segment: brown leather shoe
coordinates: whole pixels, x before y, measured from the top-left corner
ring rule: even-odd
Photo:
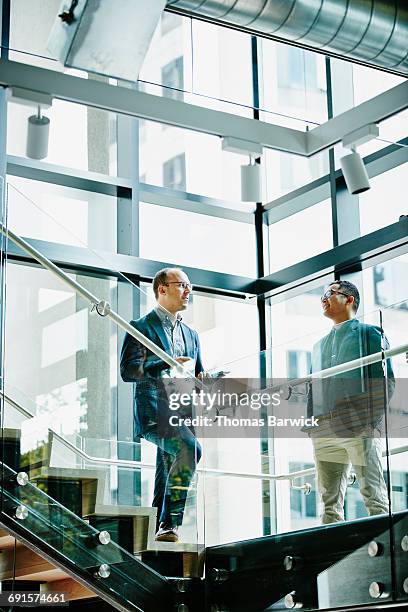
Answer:
[[[161,523],[157,532],[155,536],[155,540],[161,542],[171,542],[173,543],[178,542],[179,539],[177,531],[177,527],[167,526]]]

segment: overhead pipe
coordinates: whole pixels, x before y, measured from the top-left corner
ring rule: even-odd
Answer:
[[[408,76],[408,4],[397,0],[188,0],[167,0],[166,10],[215,22],[254,34],[293,44],[315,51],[389,71],[402,76]]]

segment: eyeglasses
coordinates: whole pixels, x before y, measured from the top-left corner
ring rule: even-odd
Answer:
[[[321,300],[322,301],[326,300],[324,299],[329,299],[332,295],[337,294],[349,297],[349,294],[348,294],[338,291],[331,289],[329,289],[322,295]]]
[[[181,288],[184,290],[189,289],[187,290],[192,291],[192,285],[189,283],[185,282],[173,281],[169,281],[171,282],[163,283],[165,286],[169,286],[171,284],[176,284]]]

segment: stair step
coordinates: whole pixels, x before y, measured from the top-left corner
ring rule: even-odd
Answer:
[[[110,533],[112,540],[117,543],[126,550],[134,554],[146,549],[154,541],[157,509],[152,507],[120,506],[96,504],[95,508],[95,512],[86,516],[92,526],[100,530],[105,529]]]
[[[96,594],[76,581],[61,570],[42,558],[38,553],[32,550],[11,535],[4,529],[0,529],[0,579],[3,591],[11,590],[14,576],[17,583],[13,587],[13,591],[25,591],[47,593],[61,592],[66,593],[66,601],[94,598]],[[14,575],[14,542],[16,542],[16,569]]]
[[[151,509],[135,508],[136,513],[130,516],[122,515],[117,516],[101,515],[92,515],[88,517],[90,525],[94,527],[100,531],[105,530],[109,532],[113,541],[132,554],[136,554],[147,548],[149,540],[154,537],[154,532],[155,516],[152,516]]]
[[[2,529],[0,529],[0,551],[5,550],[3,549],[14,547],[15,538],[9,534],[6,530]],[[17,539],[17,545],[21,545],[20,544]]]
[[[7,428],[3,428],[2,431],[3,459],[4,462],[12,468],[19,472],[20,469],[21,456],[20,449],[20,445],[21,431],[18,429]]]
[[[32,550],[24,546],[18,546],[16,550],[16,562],[15,575],[17,579],[24,580],[48,581],[60,579],[66,576],[64,572],[45,560],[38,554]],[[0,556],[0,581],[13,579],[14,552],[14,548],[5,548]]]
[[[153,541],[149,543],[147,549],[146,547],[146,552],[152,552],[157,553],[161,552],[178,553],[182,553],[201,554],[204,550],[204,544],[200,543],[166,542],[157,542],[153,540]]]
[[[60,579],[45,583],[41,585],[41,593],[53,593],[62,592],[66,594],[66,600],[69,601],[94,598],[95,597],[95,593],[88,589],[80,583],[69,577],[67,577]]]
[[[92,470],[73,468],[60,468],[44,466],[30,474],[30,479],[32,483],[37,485],[51,497],[79,516],[84,517],[94,513],[96,508],[102,505],[105,491],[105,472],[102,470]]]
[[[112,539],[122,547],[133,554],[137,554],[146,551],[172,553],[201,553],[204,549],[204,544],[177,542],[179,543],[155,542],[157,508],[150,507],[112,506],[96,506],[96,512],[86,517],[91,525],[97,529],[109,531]]]
[[[143,551],[140,557],[142,562],[161,574],[166,576],[190,578],[203,576],[204,564],[204,549],[200,552],[194,551],[178,550],[174,549],[170,550],[161,548],[160,550],[153,550]],[[174,547],[178,544],[170,544]]]

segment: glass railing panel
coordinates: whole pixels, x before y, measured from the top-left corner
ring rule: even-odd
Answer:
[[[188,467],[181,463],[182,482],[174,482],[166,489],[168,470],[176,478],[173,457],[180,455],[180,450],[166,440],[159,443],[162,449],[161,482],[155,486],[156,456],[158,445],[146,431],[145,404],[154,412],[156,398],[164,384],[164,374],[170,382],[169,365],[139,347],[130,357],[127,352],[121,367],[121,355],[125,331],[100,309],[106,308],[119,314],[125,323],[150,312],[148,294],[113,267],[108,255],[90,249],[83,236],[63,225],[61,215],[55,218],[48,207],[43,207],[9,185],[9,202],[13,202],[14,212],[10,216],[9,233],[27,231],[31,245],[58,261],[66,244],[68,249],[61,257],[76,267],[92,259],[93,272],[82,269],[68,272],[69,280],[89,292],[82,295],[51,271],[33,263],[33,259],[9,239],[7,315],[6,336],[7,340],[5,393],[10,400],[6,402],[5,421],[9,437],[15,433],[13,470],[26,472],[31,482],[80,517],[89,519],[94,527],[108,523],[117,534],[121,545],[137,547],[132,551],[143,555],[174,544],[155,540],[156,516],[170,501],[163,498],[165,490],[179,513],[175,519],[180,525],[180,555],[186,547],[190,552],[197,552],[195,476],[199,447],[189,448]],[[146,331],[162,351],[165,344],[164,331],[155,334]],[[41,229],[42,235],[31,237],[30,226]],[[184,345],[187,354],[195,349],[187,339]],[[129,524],[125,530],[117,525],[127,520]],[[161,326],[156,314],[156,320],[152,328]],[[51,242],[56,235],[59,245]],[[140,419],[135,422],[135,408]],[[96,299],[89,302],[88,293]],[[173,488],[178,492],[171,498]],[[120,539],[126,530],[127,537]]]
[[[275,468],[276,453],[274,447],[276,440],[271,440],[267,425],[268,409],[259,401],[262,394],[263,402],[272,401],[273,385],[280,382],[271,380],[271,352],[264,352],[232,361],[212,371],[219,379],[207,385],[208,403],[206,417],[210,422],[202,427],[203,453],[199,471],[199,490],[203,492],[205,541],[207,546],[258,537],[276,532],[276,522],[280,509],[275,504],[276,487],[285,488],[285,495],[290,495],[289,482],[280,481],[276,485],[272,475],[276,472],[283,473],[288,470],[283,461]]]
[[[291,427],[268,427],[268,417],[281,420],[285,418],[300,419],[307,416],[307,392],[305,383],[295,388],[288,397],[285,390],[279,398],[279,406],[259,406],[259,396],[263,393],[274,403],[273,395],[282,387],[287,387],[288,379],[307,375],[310,367],[306,353],[320,337],[315,333],[268,351],[252,354],[222,365],[224,388],[219,390],[226,393],[236,391],[235,386],[240,386],[241,393],[246,393],[254,399],[254,408],[241,409],[241,413],[221,406],[219,422],[225,418],[226,426],[215,430],[205,429],[202,465],[204,473],[199,472],[199,485],[203,478],[206,495],[206,543],[212,545],[309,527],[318,524],[313,452],[306,430],[301,432],[302,425]],[[303,351],[295,372],[289,356],[300,346]],[[248,417],[255,423],[248,426],[235,419],[244,419]],[[300,473],[291,483],[290,472]]]
[[[7,240],[5,234],[0,231],[0,379],[2,388],[4,383],[4,345],[5,323],[5,275],[7,255]],[[0,415],[1,419],[0,455],[1,463],[6,455],[11,464],[15,463],[15,456],[14,445],[6,443],[4,437],[5,429],[9,426],[4,417],[4,397],[0,392]],[[6,183],[2,173],[0,176],[0,221],[3,226],[7,226],[7,196]],[[2,496],[0,493],[0,504],[2,501]]]
[[[394,367],[394,359],[383,360],[381,350],[401,346],[401,336],[386,339],[388,331],[381,313],[376,311],[352,319],[332,330],[331,326],[272,349],[268,355],[245,357],[243,368],[238,361],[223,365],[227,372],[258,371],[258,391],[279,391],[280,398],[277,406],[265,410],[266,415],[278,419],[315,417],[315,422],[291,422],[290,426],[263,428],[258,425],[251,432],[256,442],[258,459],[262,454],[262,463],[251,465],[253,471],[266,471],[266,475],[252,473],[240,481],[237,477],[254,441],[248,433],[248,424],[237,423],[241,434],[232,435],[234,424],[217,444],[229,448],[219,474],[203,473],[206,499],[206,531],[209,535],[210,548],[207,553],[207,572],[212,576],[209,597],[210,605],[225,605],[235,610],[246,609],[250,601],[256,601],[256,609],[283,609],[296,606],[311,610],[372,603],[378,600],[392,602],[392,550],[390,546],[389,483],[386,430],[389,421],[387,396],[391,393],[391,375],[385,378],[383,367]],[[214,521],[218,517],[225,517],[223,529],[214,534]],[[208,427],[203,452],[203,467],[211,438]],[[258,480],[258,493],[246,484],[251,477]],[[311,372],[313,376],[310,385],[301,380]],[[400,514],[396,519],[401,532],[404,517]],[[256,420],[263,416],[261,409],[251,416]],[[227,493],[234,491],[235,505],[231,503]],[[250,391],[251,385],[247,379],[242,391]],[[371,362],[363,359],[375,354],[377,359]],[[252,542],[246,542],[248,531],[252,531]],[[346,368],[340,365],[357,360]],[[257,593],[250,587],[257,583]],[[226,474],[228,466],[234,474]]]
[[[272,378],[273,351],[252,359],[245,358],[247,370],[253,372],[251,379],[236,379],[242,387],[242,398],[245,404],[247,394],[250,399],[250,405],[232,413],[228,409],[220,411],[220,419],[225,426],[221,429],[220,438],[217,443],[223,449],[218,464],[219,469],[253,474],[242,479],[229,477],[230,483],[236,483],[236,495],[248,501],[252,511],[244,504],[235,526],[235,539],[246,539],[240,532],[247,526],[257,527],[251,537],[267,535],[300,527],[301,507],[316,505],[315,494],[309,492],[309,476],[296,478],[292,483],[287,473],[303,471],[313,466],[313,458],[305,425],[307,397],[304,384],[289,394],[285,385],[287,381],[282,375]],[[232,372],[240,370],[238,362],[227,366]],[[226,534],[220,534],[220,542],[233,540]],[[225,392],[236,390],[233,383]],[[310,509],[306,519],[310,525]],[[288,506],[293,508],[293,513],[288,512]],[[208,473],[206,479],[215,477]],[[255,377],[256,367],[260,373]],[[251,368],[247,365],[252,361]]]
[[[392,529],[392,537],[394,558],[393,575],[395,590],[395,598],[399,601],[408,601],[408,595],[408,499],[408,487],[407,483],[408,465],[408,409],[407,405],[408,375],[408,301],[402,301],[382,309],[382,323],[387,332],[391,345],[396,344],[405,345],[405,350],[394,356],[392,360],[393,372],[387,371],[388,380],[392,379],[393,384],[386,424],[387,456],[391,502],[391,509],[393,514]]]
[[[108,597],[108,600],[118,603],[125,601],[129,609],[138,609],[145,603],[146,609],[160,610],[171,594],[167,581],[135,558],[132,551],[126,550],[111,541],[108,533],[94,528],[44,492],[39,485],[24,482],[18,474],[2,463],[3,501],[2,505],[3,519],[16,535],[38,544],[39,549],[94,586],[97,592]]]

